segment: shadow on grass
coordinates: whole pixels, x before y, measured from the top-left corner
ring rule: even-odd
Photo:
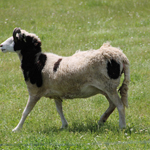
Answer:
[[[58,133],[62,131],[71,132],[76,133],[76,132],[80,133],[84,132],[93,133],[97,133],[97,134],[101,133],[105,133],[109,131],[114,132],[114,133],[118,132],[118,133],[122,131],[129,133],[130,133],[131,128],[127,126],[127,128],[122,130],[119,128],[118,124],[114,123],[110,121],[109,121],[104,124],[100,126],[98,126],[97,122],[92,121],[94,120],[90,120],[86,122],[72,122],[72,124],[69,124],[68,128],[64,129],[59,129],[59,128],[54,126],[52,127],[45,126],[43,130],[43,127],[40,132],[42,132],[46,134],[49,134],[53,132],[54,133]]]
[[[109,130],[111,130],[113,132],[119,131],[119,130],[118,126],[113,123],[109,122],[107,122],[100,126],[96,123],[98,122],[92,122],[94,121],[90,120],[86,122],[73,122],[71,126],[68,127],[68,131],[71,132],[84,132],[99,133],[104,133]]]

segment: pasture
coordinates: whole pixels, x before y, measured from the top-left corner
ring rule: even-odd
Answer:
[[[14,0],[0,0],[0,43],[10,37],[15,27],[20,27],[28,32],[32,32],[39,36],[42,42],[42,48],[43,52],[51,52],[59,55],[68,56],[73,54],[78,50],[98,49],[103,43],[109,41],[113,47],[120,47],[129,59],[130,63],[130,74],[131,78],[128,101],[130,106],[126,111],[126,129],[120,130],[118,125],[119,115],[116,109],[105,124],[98,128],[97,123],[100,117],[107,108],[108,103],[104,96],[98,95],[85,99],[63,100],[63,106],[64,114],[69,124],[68,129],[60,130],[61,125],[61,121],[56,109],[54,101],[49,99],[43,98],[38,102],[33,110],[26,120],[22,131],[14,134],[12,130],[18,123],[28,99],[28,93],[20,67],[20,62],[17,54],[13,53],[4,54],[0,51],[0,149],[56,149],[107,149],[111,150],[115,149],[135,149],[139,150],[150,149],[150,37],[150,1],[148,0],[89,0],[77,0],[73,1],[65,0],[31,0],[24,0],[20,1]]]

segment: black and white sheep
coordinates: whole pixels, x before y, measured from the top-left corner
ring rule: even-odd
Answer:
[[[21,120],[13,131],[17,131],[22,128],[23,125],[26,118],[40,98],[44,96],[45,97],[51,98],[55,101],[57,110],[60,116],[62,123],[62,128],[69,126],[63,114],[62,105],[62,99],[85,98],[98,94],[103,94],[107,99],[109,103],[109,107],[100,118],[98,124],[104,123],[110,115],[115,109],[117,107],[119,114],[119,124],[120,128],[126,128],[125,117],[125,106],[128,107],[128,94],[127,96],[129,82],[130,78],[129,67],[129,62],[127,58],[123,52],[118,48],[113,47],[108,43],[103,44],[98,50],[81,51],[77,52],[73,55],[68,57],[64,57],[51,53],[41,53],[41,41],[35,34],[29,33],[19,28],[15,28],[13,32],[13,36],[9,38],[0,45],[2,52],[16,52],[18,55],[21,62],[21,66],[22,70],[28,90],[29,94],[29,98],[26,106],[23,112]],[[121,98],[119,97],[117,89],[120,83],[120,79],[123,72],[124,74],[124,80],[119,90],[120,92]]]

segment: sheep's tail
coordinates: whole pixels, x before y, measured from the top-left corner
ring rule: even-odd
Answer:
[[[129,66],[129,62],[127,63],[123,63],[123,69],[124,75],[124,79],[122,84],[118,91],[120,92],[122,103],[123,101],[124,106],[128,108],[128,88],[130,80],[130,73]]]

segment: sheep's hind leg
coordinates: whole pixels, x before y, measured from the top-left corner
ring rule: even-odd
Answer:
[[[125,107],[118,94],[116,90],[114,93],[110,92],[112,93],[107,93],[109,97],[109,98],[114,104],[117,108],[119,113],[119,125],[121,129],[125,128],[126,127],[125,116]]]
[[[101,117],[99,121],[98,120],[98,125],[102,125],[105,121],[106,123],[106,121],[111,114],[115,109],[116,107],[109,98],[107,95],[106,97],[109,102],[109,107],[108,108]]]
[[[62,99],[57,98],[59,99],[54,99],[55,101],[56,106],[57,110],[57,111],[59,114],[61,118],[62,126],[61,128],[67,128],[68,126],[68,124],[64,116],[62,108]]]
[[[24,122],[28,115],[31,111],[39,99],[40,98],[29,96],[29,98],[26,106],[22,114],[22,115],[21,119],[18,124],[12,131],[15,132],[21,130],[23,126]]]

